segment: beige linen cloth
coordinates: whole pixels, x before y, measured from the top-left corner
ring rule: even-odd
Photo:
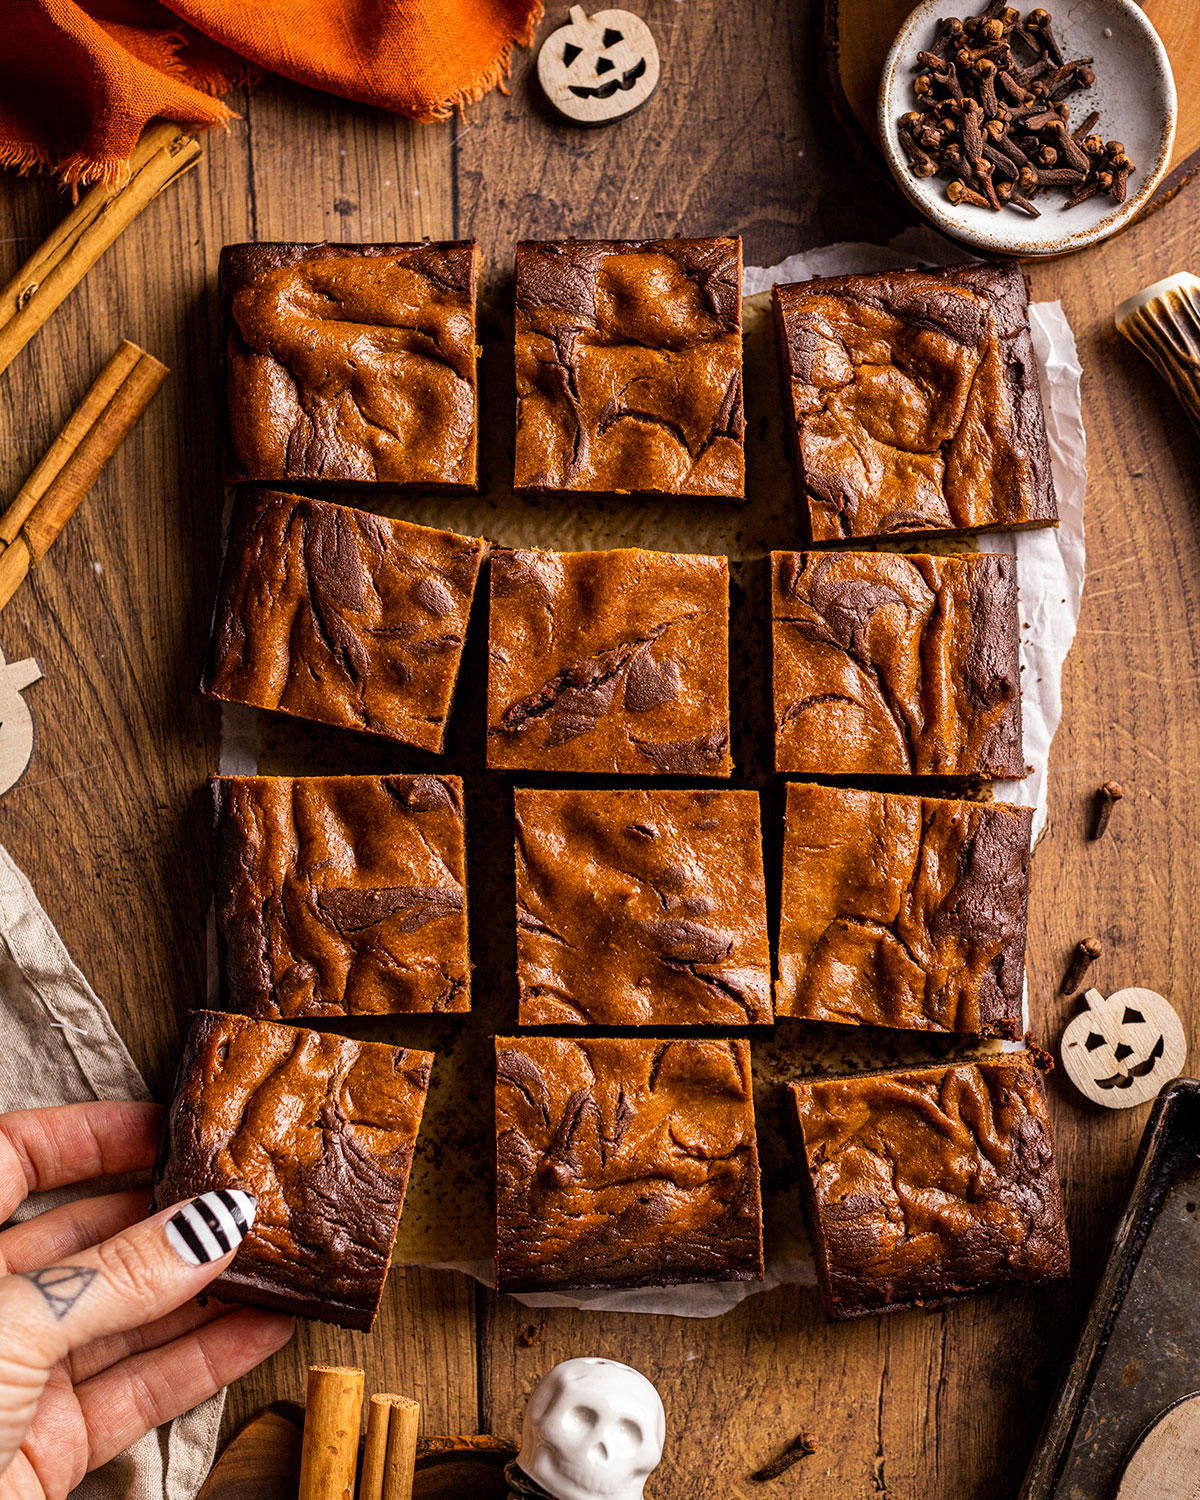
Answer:
[[[149,1091],[102,1004],[73,962],[25,877],[0,845],[0,1111],[93,1100],[150,1098]],[[224,1397],[221,1393],[172,1423],[149,1433],[102,1468],[87,1476],[73,1493],[77,1500],[192,1500],[213,1462]],[[88,1192],[87,1186],[31,1197],[15,1217],[22,1218]]]

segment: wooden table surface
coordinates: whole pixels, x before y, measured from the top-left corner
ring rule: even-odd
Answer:
[[[0,805],[0,832],[159,1094],[168,1086],[182,1014],[203,998],[210,876],[203,779],[217,762],[217,717],[195,692],[217,570],[222,493],[217,474],[216,265],[222,243],[250,238],[363,241],[475,235],[495,275],[520,236],[742,233],[748,264],[771,264],[794,250],[844,239],[886,240],[905,223],[901,209],[848,153],[823,105],[816,74],[818,7],[800,0],[652,0],[643,7],[661,39],[665,80],[646,108],[620,125],[592,134],[558,126],[538,101],[530,55],[519,55],[509,95],[494,93],[460,120],[422,127],[274,80],[231,101],[243,118],[207,139],[201,165],[150,207],[0,381],[0,489],[14,491],[123,335],[165,359],[175,374],[46,562],[0,617],[0,642],[8,658],[36,655],[46,676],[28,695],[39,729],[34,765]],[[531,1310],[451,1273],[393,1272],[373,1338],[307,1325],[288,1349],[229,1393],[229,1429],[271,1398],[300,1396],[309,1362],[362,1362],[369,1387],[419,1396],[428,1432],[480,1430],[515,1436],[530,1386],[558,1358],[593,1352],[634,1363],[661,1386],[669,1408],[669,1452],[651,1487],[656,1500],[777,1494],[929,1500],[991,1500],[1014,1495],[1097,1273],[1147,1111],[1097,1112],[1056,1075],[1049,1084],[1076,1266],[1069,1284],[967,1301],[948,1310],[828,1325],[810,1288],[758,1294],[718,1321]],[[1052,748],[1049,826],[1033,864],[1028,963],[1035,1025],[1055,1042],[1068,1008],[1055,992],[1073,942],[1094,931],[1105,944],[1093,978],[1105,990],[1136,982],[1164,992],[1184,1012],[1193,1048],[1200,1047],[1200,1012],[1192,1003],[1200,880],[1200,554],[1196,508],[1200,445],[1174,400],[1111,326],[1115,302],[1149,281],[1198,263],[1195,190],[1186,190],[1154,216],[1101,248],[1029,271],[1036,298],[1061,298],[1080,342],[1089,451],[1087,594],[1064,681],[1064,721]],[[0,283],[62,216],[63,201],[47,181],[6,175],[0,183]],[[768,1489],[747,1476],[801,1429],[816,1434],[820,1451]],[[1127,790],[1104,842],[1085,839],[1091,791],[1114,776]]]

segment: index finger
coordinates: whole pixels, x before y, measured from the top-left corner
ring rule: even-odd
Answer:
[[[129,1101],[100,1101],[12,1112],[0,1116],[0,1224],[6,1221],[28,1194],[116,1173],[139,1171],[154,1164],[163,1111],[157,1104]]]

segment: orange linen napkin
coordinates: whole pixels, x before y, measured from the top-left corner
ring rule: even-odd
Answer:
[[[301,83],[425,121],[443,118],[455,107],[475,100],[508,77],[513,43],[528,45],[543,9],[542,0],[166,0],[5,0],[0,55],[0,166],[53,169],[69,184],[120,184],[128,172],[130,154],[147,122],[162,118],[196,130],[231,119],[232,112],[216,97],[268,70]]]

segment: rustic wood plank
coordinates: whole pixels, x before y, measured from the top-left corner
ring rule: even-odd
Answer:
[[[46,676],[30,700],[39,734],[31,768],[0,809],[3,840],[34,880],[48,910],[112,1012],[154,1088],[169,1079],[178,1002],[191,1003],[204,960],[205,861],[193,858],[189,804],[215,745],[215,721],[192,691],[203,634],[202,616],[190,602],[213,587],[215,575],[210,462],[204,460],[203,425],[216,418],[209,382],[193,382],[188,372],[212,353],[209,318],[191,316],[203,285],[203,263],[177,250],[196,241],[205,164],[152,204],[6,373],[0,399],[19,420],[8,423],[0,479],[5,494],[15,490],[123,333],[130,333],[172,367],[171,378],[61,538],[4,612],[0,633],[8,652],[38,657]],[[6,202],[23,201],[27,224],[47,228],[63,207],[49,183],[18,183]],[[129,942],[133,933],[152,934],[144,945]]]
[[[221,243],[247,237],[363,239],[476,233],[501,280],[520,235],[743,232],[748,262],[770,263],[792,250],[841,238],[886,239],[902,222],[869,190],[827,118],[815,80],[817,8],[755,1],[733,9],[712,0],[653,0],[645,9],[663,47],[664,81],[642,112],[596,134],[553,123],[530,89],[531,57],[519,57],[510,98],[494,94],[459,121],[424,129],[276,82],[234,101],[245,118],[206,142],[201,168],[153,205],[1,380],[0,488],[17,487],[122,332],[173,365],[174,377],[38,573],[0,618],[5,654],[38,656],[47,678],[28,691],[40,733],[30,773],[0,804],[0,831],[160,1092],[169,1080],[180,1011],[202,995],[209,878],[202,780],[216,757],[216,721],[194,693],[215,577],[222,494],[216,479],[215,265]],[[813,1292],[789,1288],[758,1296],[718,1322],[530,1310],[443,1272],[393,1273],[373,1338],[314,1327],[230,1394],[228,1431],[268,1400],[301,1396],[308,1362],[364,1363],[369,1389],[401,1390],[422,1400],[427,1431],[483,1427],[515,1437],[529,1388],[554,1360],[590,1351],[628,1360],[657,1380],[667,1401],[672,1433],[655,1500],[766,1493],[747,1476],[802,1429],[821,1442],[778,1493],[999,1499],[1015,1492],[1056,1374],[1089,1294],[1146,1112],[1099,1113],[1051,1080],[1077,1271],[1068,1285],[851,1325],[826,1325]],[[1105,990],[1142,982],[1180,1008],[1196,1061],[1200,1032],[1189,989],[1200,952],[1191,905],[1200,870],[1195,811],[1200,784],[1200,550],[1196,538],[1197,436],[1150,368],[1111,328],[1111,309],[1126,294],[1187,262],[1195,244],[1186,194],[1104,248],[1032,270],[1035,296],[1062,297],[1081,343],[1090,449],[1088,594],[1065,682],[1066,717],[1052,757],[1050,826],[1035,860],[1030,923],[1031,996],[1040,1032],[1054,1040],[1070,1009],[1054,992],[1074,942],[1095,930],[1105,950],[1089,979]],[[17,266],[63,211],[48,183],[5,178],[0,193],[0,279]],[[1127,792],[1103,841],[1087,840],[1092,793],[1115,776]],[[481,1384],[476,1377],[475,1306],[483,1308]]]
[[[411,1268],[393,1270],[388,1278],[375,1331],[369,1335],[316,1324],[300,1324],[294,1342],[231,1389],[223,1431],[227,1438],[256,1411],[276,1400],[304,1401],[309,1364],[343,1363],[364,1368],[366,1397],[378,1392],[402,1394],[420,1401],[422,1435],[475,1432],[479,1415],[475,1372],[474,1285],[454,1273]]]
[[[772,0],[742,0],[735,12],[717,0],[680,6],[673,0],[652,0],[638,7],[658,39],[663,73],[656,93],[637,113],[613,125],[592,129],[570,126],[541,98],[536,76],[536,52],[517,55],[509,97],[495,92],[470,110],[454,132],[459,231],[477,236],[493,274],[510,273],[516,239],[577,234],[622,238],[739,232],[745,237],[748,263],[771,264],[797,249],[856,236],[884,240],[904,223],[893,203],[864,203],[834,164],[842,143],[832,128],[814,73],[816,9],[812,4],[779,4]],[[550,7],[541,35],[566,15]]]

